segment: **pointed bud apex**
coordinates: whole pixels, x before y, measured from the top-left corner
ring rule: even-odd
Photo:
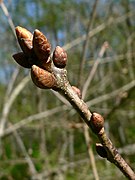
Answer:
[[[39,66],[40,64],[42,65],[47,62],[50,55],[51,47],[50,43],[49,42],[46,37],[45,37],[43,33],[36,29],[34,32],[33,43],[33,48],[35,52],[35,53],[37,56],[39,60]]]
[[[13,55],[13,57],[18,64],[25,68],[31,68],[32,64],[31,65],[28,59],[23,52],[19,52],[19,53]]]
[[[33,36],[31,32],[26,29],[19,26],[18,26],[15,28],[16,32],[17,38],[21,48],[26,56],[29,57],[31,56],[32,42]]]
[[[104,119],[100,114],[96,113],[92,113],[91,120],[90,118],[90,123],[91,129],[92,129],[94,133],[99,133],[100,131],[104,126]]]
[[[80,99],[82,96],[80,89],[79,90],[76,86],[72,86],[72,88],[76,94],[77,94]]]
[[[100,157],[101,156],[103,158],[107,158],[107,151],[105,149],[102,144],[98,143],[96,143],[96,150]]]
[[[47,89],[54,88],[56,84],[56,80],[54,76],[54,75],[47,71],[35,65],[33,65],[31,71],[31,77],[33,81],[36,86],[42,89]]]
[[[55,66],[59,68],[64,68],[66,66],[67,60],[67,54],[64,49],[59,46],[57,46],[54,51],[53,54],[53,61]]]

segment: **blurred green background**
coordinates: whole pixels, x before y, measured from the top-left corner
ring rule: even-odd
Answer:
[[[134,11],[135,7],[135,0],[59,0],[20,0],[1,0],[0,3],[0,179],[5,180],[28,180],[26,179],[70,180],[74,179],[79,180],[90,180],[97,179],[94,175],[86,143],[86,138],[84,134],[83,123],[76,112],[68,106],[67,102],[56,93],[49,90],[40,90],[31,82],[29,70],[21,67],[13,60],[12,55],[20,50],[16,38],[14,28],[19,25],[26,28],[32,32],[37,29],[43,32],[52,44],[52,52],[56,45],[63,46],[67,52],[68,56],[68,63],[67,68],[69,80],[72,85],[79,86],[83,91],[89,76],[91,78],[84,99],[87,103],[91,111],[101,113],[105,118],[105,128],[108,135],[114,144],[125,159],[135,171],[135,15]],[[89,130],[90,144],[91,150],[94,155],[98,177],[105,180],[124,179],[123,174],[114,165],[99,157],[95,150],[95,144],[98,140],[93,133]],[[104,47],[106,42],[108,48]],[[83,58],[84,62],[81,65]]]

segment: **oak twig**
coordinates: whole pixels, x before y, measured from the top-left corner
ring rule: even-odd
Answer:
[[[54,51],[51,58],[51,46],[46,37],[39,30],[35,30],[33,35],[27,30],[20,27],[16,27],[16,32],[18,40],[23,52],[13,55],[14,59],[22,66],[26,68],[31,68],[31,77],[33,81],[36,86],[42,89],[52,89],[56,91],[66,98],[70,103],[76,110],[81,117],[92,131],[97,136],[101,143],[101,146],[97,145],[97,151],[99,155],[105,158],[112,163],[116,165],[125,176],[132,180],[135,180],[135,174],[130,167],[121,156],[105,132],[104,125],[104,121],[103,117],[99,114],[93,113],[89,110],[87,105],[81,98],[80,94],[79,89],[71,86],[68,80],[67,75],[66,65],[67,61],[67,55],[65,51],[61,47],[57,46]]]

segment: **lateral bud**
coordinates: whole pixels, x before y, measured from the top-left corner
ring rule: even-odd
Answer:
[[[59,46],[57,46],[54,51],[53,54],[53,62],[56,67],[60,68],[64,68],[66,66],[67,62],[67,54],[63,48]]]
[[[97,133],[101,132],[100,131],[104,126],[104,119],[100,114],[96,113],[92,113],[92,115],[90,121],[90,125],[93,132],[97,134]]]
[[[77,94],[80,99],[81,99],[82,95],[80,89],[75,86],[72,86],[72,88],[76,94]]]
[[[20,65],[25,68],[31,68],[32,64],[30,64],[29,60],[23,52],[19,52],[19,53],[13,55],[14,60]]]
[[[32,79],[34,84],[38,87],[42,89],[46,89],[55,88],[56,84],[56,80],[54,76],[54,75],[47,71],[35,65],[33,65],[31,69],[31,77]]]
[[[96,150],[99,156],[101,156],[103,158],[107,158],[107,152],[103,146],[102,144],[98,143],[96,143]]]

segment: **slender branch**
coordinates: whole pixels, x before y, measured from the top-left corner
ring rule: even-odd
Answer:
[[[126,52],[128,53],[122,54],[111,56],[106,57],[102,58],[102,61],[100,61],[100,64],[111,63],[116,61],[120,61],[127,60],[126,57],[130,56],[132,59],[135,55],[135,53],[131,52]],[[92,65],[96,62],[95,61],[92,57],[92,59],[89,59],[88,65],[91,67],[92,66],[94,66]]]
[[[116,96],[120,93],[127,91],[128,91],[134,87],[135,87],[135,80],[132,81],[118,89],[117,89],[110,93],[103,95],[100,96],[89,101],[87,101],[87,105],[89,106],[93,106],[94,105],[110,99],[111,99]]]
[[[0,5],[4,13],[8,20],[8,22],[15,37],[16,37],[15,31],[15,27],[11,17],[10,16],[7,8],[4,2],[1,0],[0,3]]]
[[[36,169],[28,153],[27,152],[23,142],[17,131],[15,131],[14,130],[13,135],[15,138],[18,144],[18,145],[20,148],[25,157],[26,160],[29,166],[29,168],[31,172],[32,176],[33,176],[37,173],[36,170]]]
[[[13,89],[16,79],[18,75],[19,71],[19,69],[21,68],[17,67],[12,74],[11,77],[10,81],[7,86],[7,89],[5,97],[5,100],[6,102],[9,97]]]
[[[93,78],[98,66],[100,63],[101,59],[103,56],[105,52],[107,47],[108,47],[108,43],[106,42],[104,42],[104,44],[102,46],[97,59],[96,60],[91,70],[88,75],[87,80],[86,79],[85,83],[83,87],[82,94],[82,98],[83,100],[87,92],[89,86]]]
[[[12,93],[9,98],[4,105],[2,113],[2,115],[0,123],[0,135],[4,134],[3,133],[6,122],[7,117],[9,113],[11,106],[16,98],[19,94],[21,90],[25,87],[28,82],[29,82],[30,78],[28,76],[24,78],[17,86]]]
[[[89,155],[92,168],[95,179],[95,180],[99,180],[99,177],[97,169],[94,155],[93,151],[91,147],[91,140],[89,134],[89,129],[87,125],[85,125],[83,126],[84,130],[85,139],[88,149],[88,151]]]
[[[135,76],[134,73],[133,67],[133,63],[132,60],[133,62],[131,54],[129,52],[133,51],[132,50],[132,41],[134,40],[135,34],[135,33],[132,33],[129,37],[127,41],[127,51],[128,53],[127,58],[128,62],[128,66],[130,77],[132,80],[133,80]]]
[[[34,121],[37,120],[47,117],[48,117],[55,114],[56,113],[61,112],[61,110],[64,110],[65,111],[69,109],[70,108],[64,105],[62,106],[60,106],[50,110],[36,114],[30,116],[26,118],[11,126],[5,129],[4,131],[0,136],[1,137],[3,137],[10,134],[11,133],[12,133],[16,130],[25,126],[29,123]]]
[[[40,148],[41,156],[46,157],[44,160],[43,170],[45,167],[45,169],[49,169],[50,167],[49,159],[48,158],[48,153],[47,146],[46,142],[47,144],[46,137],[46,133],[45,122],[43,120],[42,118],[40,122],[39,121],[40,131],[40,135],[41,143]],[[37,103],[38,108],[38,112],[41,113],[43,111],[43,107],[46,109],[45,105],[43,105],[42,91],[39,89],[37,89],[37,93],[38,103],[37,101],[38,105]]]
[[[100,0],[95,0],[92,10],[92,12],[90,14],[89,22],[88,24],[86,36],[86,39],[84,43],[82,57],[81,56],[81,61],[79,69],[79,74],[78,83],[78,87],[80,88],[82,84],[82,76],[84,69],[85,59],[87,51],[89,40],[89,31],[92,29],[94,21],[96,14],[96,8],[99,1]]]
[[[62,137],[64,142],[61,148],[59,155],[59,164],[61,164],[65,162],[66,162],[65,154],[66,154],[69,142],[68,141],[67,131],[65,131],[65,128],[62,133]]]

